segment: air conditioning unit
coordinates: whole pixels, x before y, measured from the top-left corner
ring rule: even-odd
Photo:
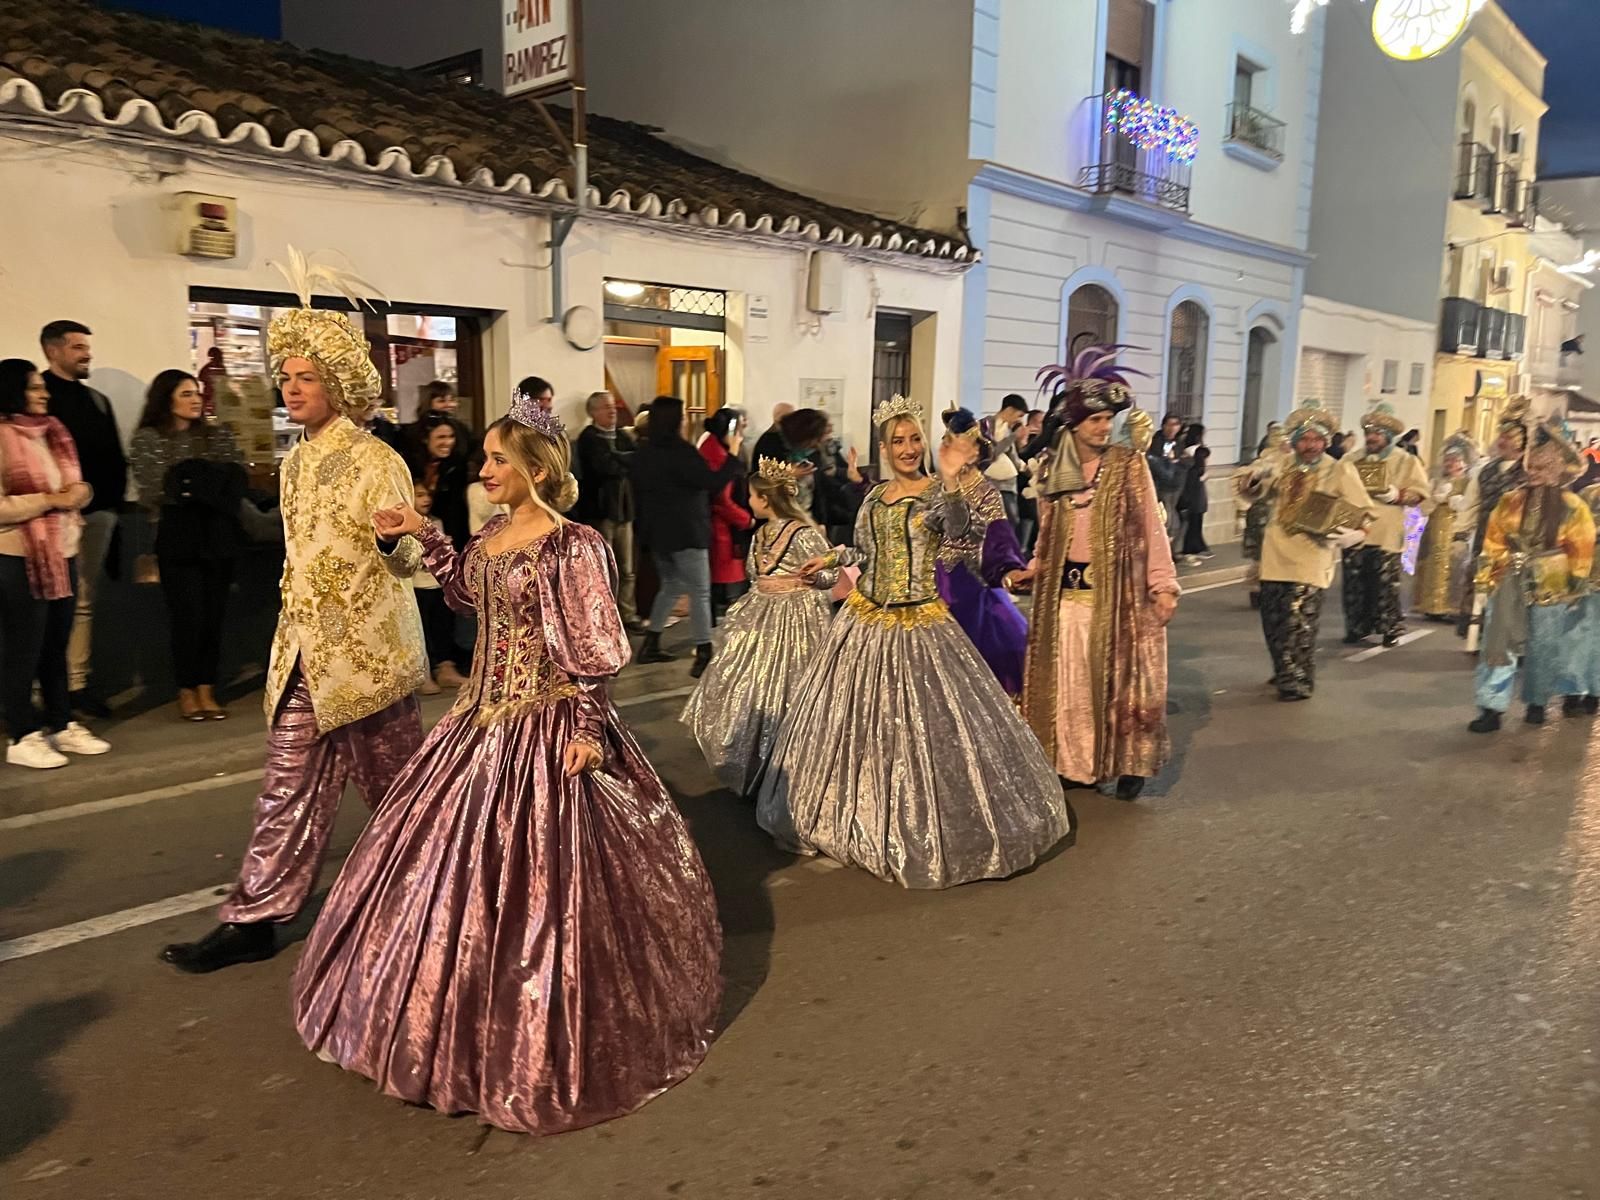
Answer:
[[[813,252],[809,260],[807,284],[807,309],[814,314],[831,314],[841,311],[843,304],[844,262],[840,255],[817,252]]]

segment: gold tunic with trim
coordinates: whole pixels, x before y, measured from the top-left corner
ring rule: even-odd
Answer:
[[[1419,458],[1397,447],[1391,447],[1384,456],[1369,455],[1365,450],[1341,460],[1353,465],[1359,478],[1365,480],[1367,470],[1375,471],[1382,486],[1367,486],[1371,498],[1370,505],[1376,517],[1368,528],[1366,545],[1390,553],[1401,553],[1405,546],[1406,504],[1380,502],[1376,497],[1390,486],[1402,493],[1412,492],[1422,497],[1419,507],[1425,516],[1433,510],[1432,488],[1426,471]]]
[[[281,583],[281,610],[272,649],[264,705],[270,722],[298,659],[309,690],[319,730],[325,732],[377,713],[414,692],[429,677],[420,619],[410,580],[421,559],[417,539],[404,537],[389,556],[379,552],[371,519],[377,509],[412,502],[410,470],[394,451],[341,416],[314,439],[301,439],[283,462],[280,477],[280,500],[285,532],[285,563]]]

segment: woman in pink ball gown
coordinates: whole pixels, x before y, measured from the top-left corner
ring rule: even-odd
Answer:
[[[402,1099],[452,1113],[470,1112],[503,1129],[542,1134],[580,1128],[628,1113],[689,1075],[708,1052],[720,1000],[721,934],[711,882],[679,811],[607,696],[604,680],[625,665],[630,651],[612,596],[615,567],[600,535],[557,515],[576,499],[567,442],[556,420],[521,398],[486,437],[485,488],[511,515],[494,518],[461,553],[406,506],[373,517],[380,541],[415,534],[452,607],[479,616],[472,679],[391,788],[349,857],[308,940],[294,979],[297,1028],[309,1048]]]

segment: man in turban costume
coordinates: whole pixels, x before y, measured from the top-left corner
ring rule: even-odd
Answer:
[[[273,925],[294,919],[316,884],[345,784],[352,777],[368,807],[374,806],[422,740],[420,714],[413,693],[429,679],[419,614],[409,580],[421,560],[420,544],[409,536],[387,545],[376,541],[372,513],[412,501],[411,474],[399,455],[361,427],[381,396],[381,381],[364,336],[342,313],[310,308],[311,290],[321,283],[354,299],[358,279],[310,262],[291,248],[288,275],[302,306],[277,312],[267,331],[269,358],[290,419],[302,427],[302,437],[281,465],[280,496],[286,547],[280,615],[271,653],[264,707],[270,724],[266,766],[252,833],[235,887],[219,911],[220,925],[198,942],[168,945],[160,957],[183,971],[198,973],[270,957],[277,949]]]
[[[1432,489],[1419,458],[1394,444],[1406,428],[1388,404],[1379,404],[1361,418],[1365,442],[1362,452],[1344,459],[1352,464],[1367,491],[1376,514],[1363,543],[1343,551],[1343,594],[1347,644],[1359,643],[1372,633],[1381,635],[1383,646],[1394,647],[1405,630],[1400,593],[1407,509],[1420,507],[1424,514],[1432,510]]]
[[[1028,572],[1036,593],[1026,653],[1022,711],[1063,779],[1091,786],[1115,779],[1118,798],[1133,801],[1168,759],[1166,627],[1176,610],[1180,592],[1162,513],[1145,455],[1152,433],[1147,414],[1129,414],[1135,445],[1112,444],[1112,419],[1133,403],[1126,370],[1117,365],[1118,346],[1097,346],[1081,351],[1070,364],[1045,367],[1039,374],[1041,389],[1054,397],[1041,439],[1047,448],[1039,484],[1040,532]]]

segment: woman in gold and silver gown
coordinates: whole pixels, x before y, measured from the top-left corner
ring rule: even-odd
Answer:
[[[818,571],[809,581],[799,576],[800,566],[830,549],[825,538],[799,504],[796,465],[764,457],[749,484],[751,510],[765,521],[752,540],[746,567],[754,588],[730,607],[717,633],[718,649],[681,715],[721,785],[742,795],[751,791],[772,749],[791,696],[827,632],[832,613],[829,592],[836,580],[837,571]]]
[[[883,457],[894,477],[870,491],[857,517],[854,546],[807,562],[802,573],[858,564],[862,573],[796,694],[757,792],[757,820],[783,847],[802,854],[819,853],[910,888],[944,888],[979,879],[1006,877],[1030,866],[1072,831],[1072,818],[1059,780],[1035,738],[938,594],[935,571],[941,536],[963,534],[970,519],[962,481],[977,481],[970,467],[974,446],[955,438],[939,448],[940,481],[923,477],[924,441],[915,407],[898,396],[874,412]]]
[[[1429,515],[1418,552],[1414,605],[1429,621],[1454,622],[1466,601],[1473,570],[1471,548],[1473,525],[1467,495],[1478,453],[1472,441],[1463,431],[1447,439],[1441,451],[1439,467],[1433,480],[1435,506]]]

